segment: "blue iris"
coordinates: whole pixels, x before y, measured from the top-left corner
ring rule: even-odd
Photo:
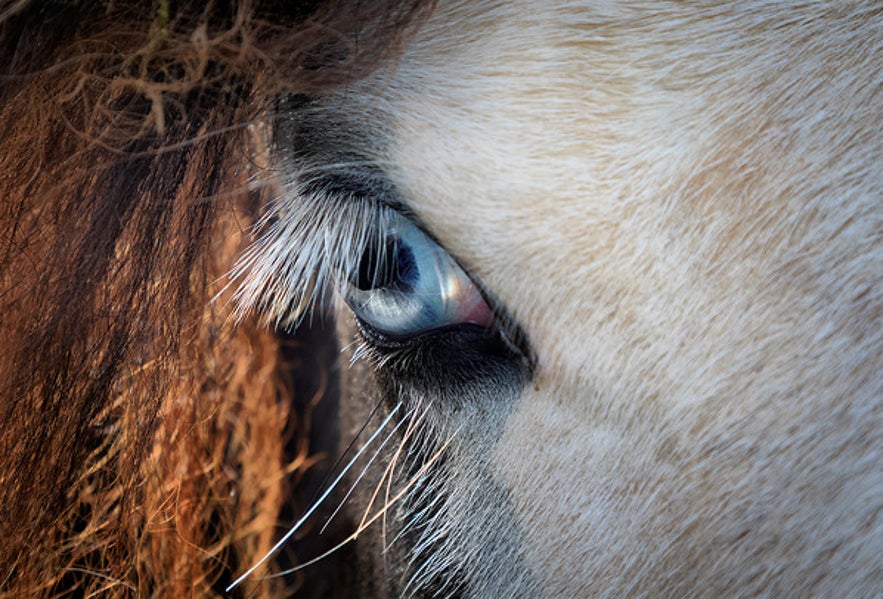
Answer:
[[[473,301],[478,292],[473,283],[447,252],[407,219],[396,213],[391,213],[386,229],[388,234],[383,243],[368,243],[356,273],[342,291],[346,302],[361,321],[380,332],[393,337],[404,337],[458,323],[463,300]]]

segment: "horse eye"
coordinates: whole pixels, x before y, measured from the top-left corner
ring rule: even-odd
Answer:
[[[392,212],[388,226],[384,227],[386,236],[369,243],[364,251],[357,269],[350,276],[342,291],[344,299],[361,323],[371,330],[392,338],[403,338],[448,326],[469,323],[488,328],[493,320],[492,312],[475,285],[449,254],[407,219]]]

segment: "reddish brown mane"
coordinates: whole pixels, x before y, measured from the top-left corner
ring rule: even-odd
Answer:
[[[267,122],[277,92],[318,94],[367,73],[395,50],[427,2],[379,2],[326,12],[318,3],[223,1],[192,13],[164,2],[32,2],[0,2],[0,192],[0,423],[0,591],[12,596],[134,589],[164,596],[217,594],[232,575],[256,561],[273,543],[276,522],[306,464],[308,449],[301,440],[307,425],[295,418],[291,405],[294,384],[281,337],[248,321],[234,327],[227,295],[211,303],[233,261],[248,242],[247,228],[259,213],[263,198],[246,185],[259,169],[249,123]],[[263,583],[258,590],[266,596],[283,591],[283,583]]]

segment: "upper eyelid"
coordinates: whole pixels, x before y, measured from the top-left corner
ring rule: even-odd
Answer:
[[[363,201],[379,210],[388,209],[407,219],[437,245],[450,254],[447,248],[422,221],[403,199],[394,186],[385,176],[379,168],[368,165],[361,165],[351,168],[325,171],[299,181],[298,188],[304,194],[320,194],[330,202]],[[474,280],[474,272],[451,254],[460,267]]]
[[[315,194],[325,196],[329,201],[336,202],[357,200],[374,203],[396,211],[424,229],[414,218],[413,213],[401,199],[395,188],[378,169],[365,166],[336,170],[326,170],[301,179],[297,185],[302,194],[311,195]]]

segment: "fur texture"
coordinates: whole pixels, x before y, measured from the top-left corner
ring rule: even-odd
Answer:
[[[423,518],[424,532],[388,551],[379,575],[397,579],[389,593],[488,596],[876,595],[881,591],[883,406],[883,248],[883,141],[878,124],[883,118],[883,13],[872,3],[609,3],[561,2],[450,2],[438,7],[391,67],[293,115],[321,132],[316,155],[353,157],[383,172],[395,196],[490,291],[524,329],[536,364],[528,379],[492,375],[470,384],[472,370],[419,359],[431,342],[376,360],[377,394],[419,407],[436,448],[446,442],[445,464],[398,506],[402,522]],[[310,162],[296,152],[291,164]],[[406,466],[398,484],[411,480]]]
[[[270,181],[267,131],[278,92],[321,94],[367,72],[396,48],[422,9],[420,2],[327,8],[313,2],[232,1],[203,4],[131,0],[121,2],[4,0],[0,2],[0,434],[0,595],[9,597],[111,594],[119,596],[213,596],[267,551],[277,538],[276,523],[300,509],[299,484],[309,493],[311,440],[325,437],[309,425],[318,399],[328,387],[328,368],[313,339],[266,329],[254,318],[237,319],[227,273],[252,240],[249,234],[264,201],[257,176]],[[283,597],[302,586],[303,578],[251,581],[241,594]],[[296,548],[291,545],[259,574],[299,561]],[[330,586],[315,569],[316,582],[304,591],[317,594]],[[376,35],[355,41],[366,26]]]
[[[106,7],[60,2],[70,19],[46,20],[47,11],[24,1],[3,4],[2,46],[14,56],[2,92],[4,253],[0,255],[3,437],[0,441],[0,573],[4,592],[221,593],[238,574],[249,574],[233,592],[291,593],[260,576],[310,559],[288,538],[280,558],[271,548],[303,511],[283,474],[307,465],[304,442],[289,445],[292,377],[310,378],[312,366],[292,373],[284,347],[296,326],[320,325],[319,312],[334,307],[341,347],[339,415],[312,423],[340,437],[342,465],[316,493],[346,530],[355,555],[302,574],[320,580],[308,593],[374,596],[875,596],[883,593],[883,203],[883,11],[872,2],[452,1],[316,11],[313,6],[231,4],[214,17],[140,6],[140,22]],[[378,337],[329,294],[351,282],[375,240],[384,238],[390,210],[413,220],[456,259],[482,290],[498,321],[489,331],[454,327],[392,342]],[[310,538],[321,525],[306,519],[285,536]]]

